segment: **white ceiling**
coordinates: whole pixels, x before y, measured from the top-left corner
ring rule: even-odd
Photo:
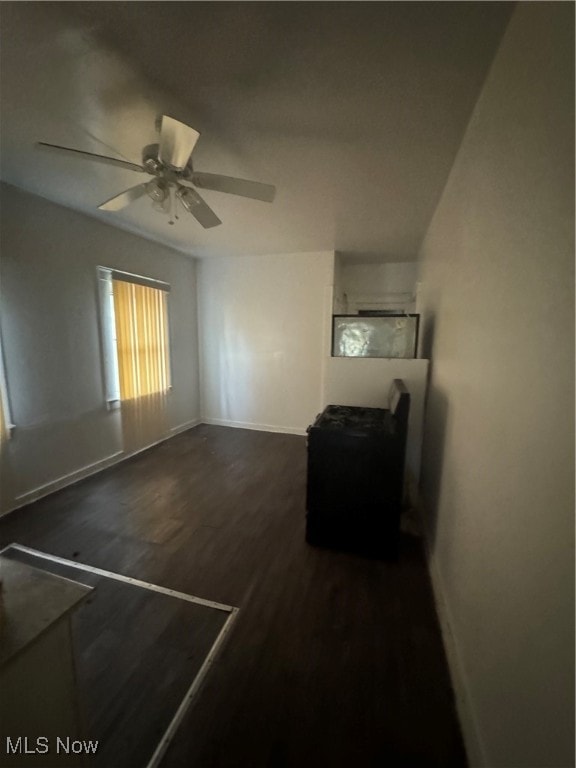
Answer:
[[[445,182],[474,105],[513,6],[502,2],[285,2],[64,3],[4,2],[1,6],[0,175],[3,180],[61,204],[197,256],[336,250],[351,257],[394,260],[414,259]],[[167,113],[202,132],[193,156],[196,170],[238,176],[276,184],[278,197],[272,205],[205,190],[202,194],[224,224],[206,231],[185,211],[174,225],[144,197],[120,213],[99,212],[96,205],[143,179],[138,173],[34,149],[39,140],[140,162],[141,147],[157,140],[155,120]]]

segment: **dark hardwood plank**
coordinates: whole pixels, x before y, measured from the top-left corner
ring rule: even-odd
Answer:
[[[399,561],[392,563],[309,547],[304,540],[306,451],[305,438],[203,425],[180,435],[127,461],[1,519],[0,542],[15,542],[241,608],[233,630],[164,760],[165,767],[233,768],[337,766],[466,766],[466,761],[422,547],[418,539],[402,536]]]
[[[54,561],[10,547],[3,552],[4,556],[93,587],[94,591],[72,615],[72,636],[75,649],[76,672],[85,738],[99,742],[99,748],[89,763],[96,768],[141,768],[148,763],[230,614],[224,611],[191,602]],[[22,767],[26,768],[26,757],[22,757]]]

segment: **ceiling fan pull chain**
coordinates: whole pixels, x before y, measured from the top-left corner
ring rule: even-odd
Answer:
[[[174,191],[173,199],[174,201],[174,216],[175,220],[179,221],[178,210],[178,200],[177,196]]]
[[[173,210],[173,190],[171,186],[169,189],[168,199],[169,205],[169,222],[167,222],[171,225],[174,225]]]

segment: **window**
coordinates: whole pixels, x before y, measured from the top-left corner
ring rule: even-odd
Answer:
[[[332,357],[408,358],[416,358],[419,319],[419,314],[390,314],[378,311],[357,315],[333,315]]]
[[[129,400],[166,391],[170,388],[170,368],[167,299],[170,286],[161,282],[117,271],[100,268],[102,316],[107,393],[107,400]]]

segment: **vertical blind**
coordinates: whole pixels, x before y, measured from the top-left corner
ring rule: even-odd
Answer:
[[[113,279],[113,292],[120,395],[121,400],[127,400],[155,393],[166,391],[170,385],[168,330],[167,311],[167,295],[165,291],[122,280]]]

